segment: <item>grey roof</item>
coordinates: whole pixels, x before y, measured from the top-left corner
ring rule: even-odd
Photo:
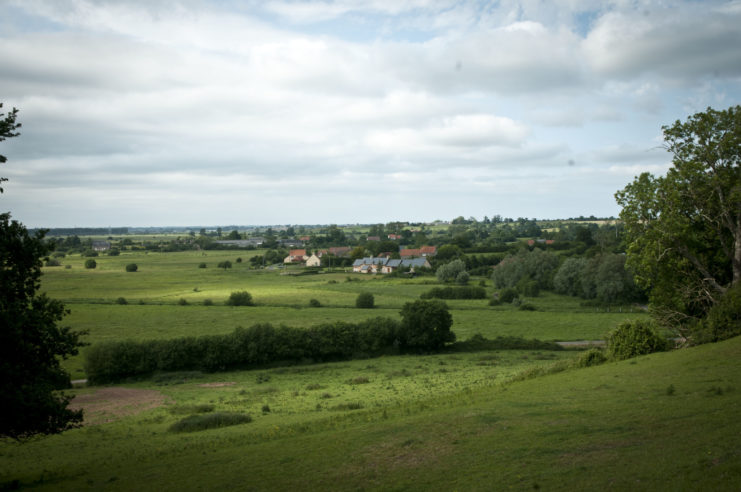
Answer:
[[[364,257],[366,258],[355,260],[352,266],[371,265],[385,265],[389,259],[384,257]]]
[[[401,260],[401,266],[408,267],[424,267],[429,264],[426,258],[416,258],[412,259],[407,259]]]

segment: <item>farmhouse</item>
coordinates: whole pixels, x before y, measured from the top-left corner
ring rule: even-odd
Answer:
[[[92,249],[97,252],[106,251],[110,250],[111,246],[111,243],[107,241],[93,241],[92,244]]]
[[[295,250],[290,250],[289,255],[284,259],[284,263],[288,264],[289,263],[301,263],[307,260],[310,257],[308,257],[305,249],[293,249]]]
[[[368,257],[356,260],[353,264],[353,272],[362,273],[379,273],[386,274],[391,273],[401,268],[410,268],[412,272],[417,268],[432,268],[429,262],[426,258],[406,259],[392,259],[385,257],[381,258],[377,257]]]
[[[327,254],[330,254],[336,257],[343,257],[350,253],[352,248],[348,247],[331,247],[328,249],[324,249],[318,250],[316,254],[320,258]]]
[[[435,256],[437,252],[435,246],[423,246],[418,249],[400,249],[400,255],[402,259],[406,259],[424,257],[430,257]]]
[[[242,248],[253,247],[257,247],[264,243],[264,238],[260,237],[253,237],[253,238],[237,240],[220,240],[214,241],[214,244],[225,246],[237,247]]]
[[[306,261],[306,266],[309,267],[317,267],[321,266],[321,262],[320,258],[315,254],[312,254]]]

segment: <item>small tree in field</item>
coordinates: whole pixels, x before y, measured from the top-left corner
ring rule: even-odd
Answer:
[[[447,304],[439,300],[419,300],[405,304],[401,311],[402,320],[399,337],[402,348],[409,350],[439,350],[447,343],[455,341],[455,333],[450,330],[452,323],[452,317],[449,312]]]
[[[225,260],[227,261],[219,262],[217,266],[220,268],[222,268],[225,270],[232,268],[232,264],[229,260]]]
[[[84,266],[87,269],[95,269],[97,265],[96,261],[93,259],[89,259],[85,261]]]
[[[232,292],[226,304],[230,306],[250,306],[254,305],[251,294],[246,291],[236,291]]]
[[[135,272],[138,270],[138,266],[134,263],[130,263],[132,264],[127,264],[125,268],[126,272]]]
[[[371,293],[367,292],[362,292],[357,296],[356,301],[356,308],[369,309],[374,308],[374,297]]]

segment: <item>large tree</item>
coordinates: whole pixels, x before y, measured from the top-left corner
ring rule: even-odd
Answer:
[[[741,105],[721,111],[710,109],[691,116],[684,122],[676,121],[672,126],[662,126],[666,148],[673,156],[673,165],[664,177],[655,177],[648,173],[642,174],[615,195],[622,208],[620,216],[624,223],[629,266],[635,271],[637,283],[650,291],[650,300],[659,321],[680,329],[690,321],[701,318],[741,279],[741,174],[738,166],[741,156]]]
[[[69,398],[57,391],[70,386],[70,375],[60,367],[60,359],[77,353],[80,333],[57,325],[67,312],[61,302],[51,299],[39,293],[42,261],[52,250],[44,240],[43,230],[31,236],[25,226],[11,219],[8,212],[0,215],[0,406],[4,414],[0,422],[0,436],[19,439],[37,434],[56,433],[80,424],[83,412],[68,409]],[[0,121],[0,141],[18,135],[15,131],[20,125],[15,122],[16,109]]]

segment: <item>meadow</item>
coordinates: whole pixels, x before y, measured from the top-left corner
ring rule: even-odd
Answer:
[[[196,371],[154,374],[151,378],[103,387],[79,385],[68,392],[86,413],[84,427],[24,442],[0,441],[0,489],[79,490],[181,490],[224,489],[253,490],[587,490],[605,488],[620,490],[690,489],[737,490],[741,482],[741,424],[736,416],[741,402],[741,338],[724,342],[585,368],[574,367],[580,351],[495,350],[400,356],[207,374]],[[98,256],[96,269],[85,269],[82,256],[63,257],[63,266],[45,268],[41,289],[64,302],[72,311],[63,324],[89,331],[85,341],[166,338],[227,332],[259,322],[305,327],[325,321],[354,321],[375,316],[398,317],[401,306],[437,284],[434,277],[392,278],[340,272],[289,276],[283,269],[250,270],[246,262],[252,252],[212,251],[205,253],[125,253],[117,257]],[[489,306],[487,300],[448,300],[459,341],[480,333],[488,338],[509,334],[546,340],[598,339],[623,319],[647,316],[629,305],[609,311],[582,306],[579,300],[544,292],[531,300],[537,311],[520,311],[511,305]],[[235,290],[251,291],[256,306],[228,307],[223,302]],[[377,308],[368,311],[353,307],[358,292],[373,292]],[[65,362],[75,378],[84,378],[80,355]],[[124,265],[134,262],[140,267],[136,273],[125,273]],[[483,279],[489,294],[493,292],[489,279],[474,278],[474,286]],[[232,260],[232,269],[215,268],[223,260]],[[309,307],[309,299],[318,299],[322,307]],[[122,296],[128,304],[115,303]]]
[[[533,364],[548,366],[571,352],[547,353],[512,351],[455,355],[410,356],[217,374],[172,374],[126,386],[126,391],[139,391],[140,400],[129,400],[127,407],[104,407],[90,413],[87,427],[22,443],[0,442],[0,483],[7,488],[31,487],[41,490],[130,490],[192,490],[211,489],[268,490],[593,490],[737,490],[741,480],[741,424],[737,417],[741,396],[741,338],[730,341],[532,378],[516,377]],[[190,432],[175,432],[173,425],[188,418],[219,412],[249,415],[251,421],[233,426]],[[75,391],[81,398],[103,392],[107,388],[86,388]]]
[[[96,269],[84,269],[85,258],[79,255],[70,255],[61,259],[62,266],[44,268],[42,290],[52,297],[63,301],[71,311],[64,324],[90,333],[84,338],[88,343],[129,338],[138,340],[229,333],[239,326],[245,327],[264,322],[302,327],[333,321],[355,321],[376,316],[399,318],[399,311],[405,303],[419,298],[420,294],[439,285],[434,276],[421,276],[413,279],[370,276],[349,272],[341,272],[298,275],[303,270],[294,268],[250,269],[248,259],[264,250],[156,253],[148,252],[124,252],[119,256],[96,256]],[[521,311],[511,305],[489,306],[488,300],[446,300],[453,316],[453,329],[459,340],[465,340],[478,333],[488,338],[499,336],[519,336],[554,341],[599,340],[622,320],[646,316],[642,310],[629,306],[608,310],[582,306],[579,299],[545,292],[529,301],[538,311]],[[232,291],[250,291],[256,306],[232,307],[223,305]],[[374,294],[376,308],[368,310],[355,309],[355,300],[360,291]],[[74,379],[83,379],[82,356],[64,361]],[[470,283],[475,285],[483,280],[489,294],[494,294],[491,280],[475,277]],[[138,272],[125,272],[125,265],[137,263]],[[230,269],[217,268],[218,263],[229,260],[233,265]],[[310,299],[319,300],[321,307],[309,307]],[[126,299],[127,305],[116,304],[119,298]],[[213,305],[203,305],[208,299]]]

